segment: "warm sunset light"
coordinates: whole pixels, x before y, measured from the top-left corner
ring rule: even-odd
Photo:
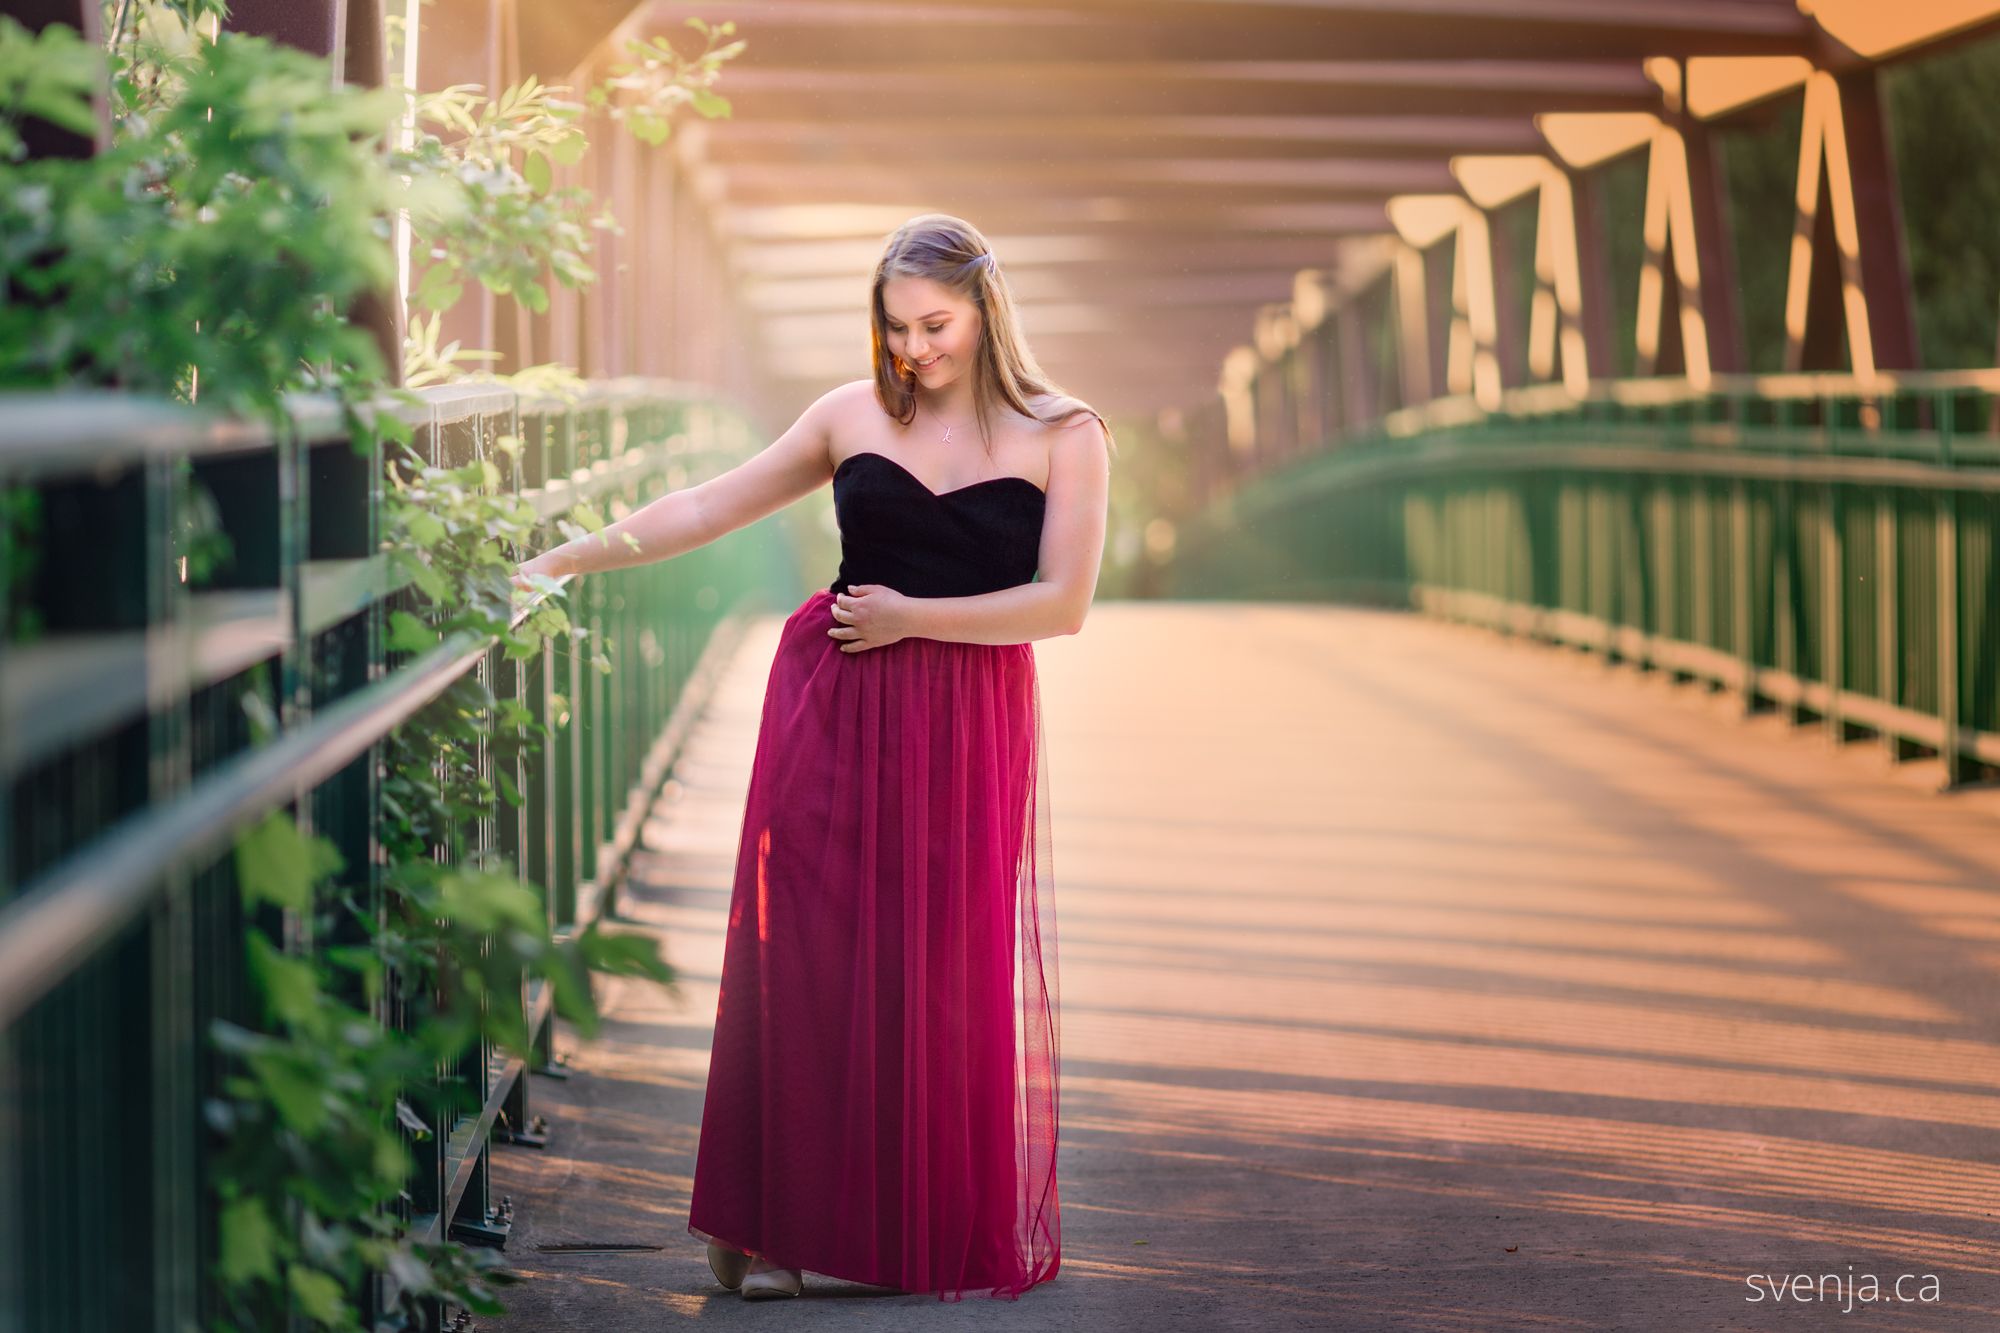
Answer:
[[[1796,0],[1800,11],[1816,20],[1832,37],[1861,55],[1872,59],[2000,16],[2000,2],[1986,0]]]
[[[1572,168],[1588,168],[1648,144],[1661,124],[1655,115],[1642,113],[1546,113],[1535,116],[1535,123],[1556,153]]]
[[[0,1275],[0,1333],[726,1328],[740,1303],[796,1302],[779,1323],[1483,1332],[2000,1328],[2000,0],[179,0],[36,0],[0,15]]]
[[[1840,98],[1833,76],[1819,71],[1807,82],[1796,197],[1799,222],[1793,238],[1786,300],[1787,370],[1799,369],[1805,339],[1813,255],[1811,222],[1823,208],[1831,214],[1839,268],[1842,312],[1852,371],[1863,380],[1873,375],[1876,366],[1867,300],[1861,281],[1858,219]],[[1821,197],[1821,181],[1826,181],[1826,198]]]
[[[1686,62],[1687,108],[1698,117],[1711,118],[1800,86],[1811,72],[1811,63],[1802,57],[1696,57]]]
[[[1464,200],[1454,195],[1405,195],[1393,197],[1387,203],[1388,217],[1406,243],[1419,249],[1426,249],[1451,233],[1462,224],[1467,214]]]
[[[1655,133],[1651,146],[1643,230],[1646,258],[1640,277],[1636,347],[1639,366],[1651,371],[1660,353],[1666,284],[1671,281],[1678,288],[1679,329],[1686,376],[1692,387],[1704,388],[1710,380],[1707,327],[1700,300],[1702,279],[1685,145],[1680,133],[1663,127]]]
[[[1472,202],[1483,209],[1496,209],[1541,185],[1556,170],[1546,157],[1531,155],[1465,155],[1450,158],[1450,169]]]

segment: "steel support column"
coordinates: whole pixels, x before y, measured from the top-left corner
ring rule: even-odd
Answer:
[[[1879,369],[1911,369],[1919,365],[1911,285],[1906,263],[1900,200],[1888,140],[1877,67],[1868,66],[1835,77],[1858,242],[1858,277],[1865,299],[1875,366]]]
[[[1696,261],[1700,307],[1707,340],[1709,370],[1725,374],[1746,370],[1736,297],[1736,280],[1728,227],[1724,181],[1709,124],[1684,113],[1676,122],[1685,149],[1686,185]]]

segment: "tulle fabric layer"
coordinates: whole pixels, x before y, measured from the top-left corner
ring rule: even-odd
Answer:
[[[976,645],[915,638],[849,655],[829,636],[833,593],[811,595],[785,622],[764,703],[730,907],[720,997],[689,1213],[689,1232],[796,1269],[904,1291],[1010,1299],[1057,1274],[1061,1260],[1057,1180],[1059,1029],[1048,783],[1039,685],[1032,645]]]

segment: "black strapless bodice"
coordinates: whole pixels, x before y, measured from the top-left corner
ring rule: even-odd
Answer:
[[[878,584],[913,597],[973,596],[1033,581],[1037,572],[1046,495],[1034,482],[1017,476],[991,478],[938,494],[887,455],[862,451],[843,460],[833,474],[834,505],[841,536],[842,556],[838,574],[828,591],[842,593],[849,584]]]

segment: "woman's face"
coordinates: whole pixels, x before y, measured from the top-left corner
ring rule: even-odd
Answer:
[[[934,392],[969,374],[981,329],[977,306],[933,280],[906,275],[885,280],[882,290],[888,348],[894,357],[915,372],[919,385]]]

